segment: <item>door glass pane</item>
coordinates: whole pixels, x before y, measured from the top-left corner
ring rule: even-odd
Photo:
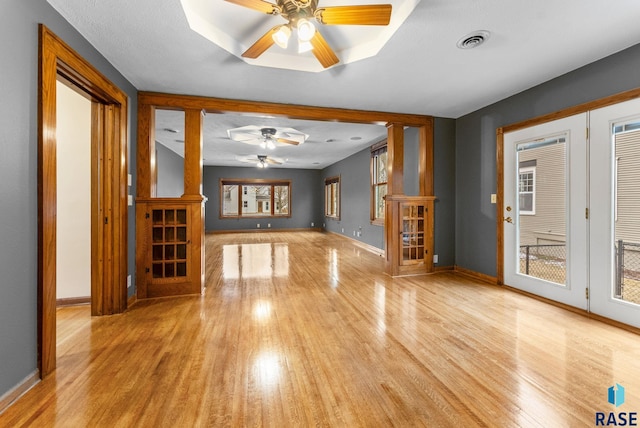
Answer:
[[[615,277],[613,281],[613,297],[631,303],[640,304],[640,138],[640,131],[637,127],[640,123],[637,119],[630,123],[614,125],[614,162],[613,217],[614,227]]]
[[[544,139],[522,143],[517,145],[517,204],[514,214],[518,229],[519,264],[517,272],[562,285],[566,284],[567,261],[566,254],[566,202],[566,136],[562,135]]]

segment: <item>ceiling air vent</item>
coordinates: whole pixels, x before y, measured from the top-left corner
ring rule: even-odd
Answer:
[[[489,38],[490,34],[488,31],[480,30],[481,31],[476,31],[467,35],[460,39],[457,43],[457,47],[461,49],[469,49],[474,48],[482,44]]]

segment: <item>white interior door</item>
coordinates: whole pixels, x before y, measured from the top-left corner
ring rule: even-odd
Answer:
[[[591,295],[590,310],[595,313],[640,328],[640,100],[636,99],[590,112],[590,261]]]
[[[587,221],[585,215],[587,204],[587,144],[586,139],[587,113],[504,134],[504,280],[507,285],[575,307],[587,309]]]

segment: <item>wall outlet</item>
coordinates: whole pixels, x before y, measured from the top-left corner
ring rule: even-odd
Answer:
[[[353,234],[354,238],[356,236],[356,232],[354,229]]]
[[[362,233],[361,231],[358,231],[356,235],[357,237],[361,237]]]
[[[271,228],[271,224],[269,222],[267,225],[268,228]]]
[[[257,228],[260,228],[261,226],[259,222],[257,225]]]
[[[344,228],[342,228],[341,231],[341,233],[344,233]]]
[[[437,255],[433,255],[433,263],[438,263],[438,255],[436,254]]]
[[[128,275],[127,278],[127,288],[131,287],[132,283],[131,275]]]
[[[133,206],[133,197],[132,195],[128,195],[128,206]]]
[[[131,174],[127,174],[127,182],[128,186],[131,186],[132,184],[132,176]]]
[[[325,222],[324,224],[323,222],[322,227],[325,228],[326,226]]]
[[[497,202],[497,195],[495,194],[491,194],[491,202],[492,204],[496,204]]]
[[[311,222],[311,227],[314,227],[314,222]]]

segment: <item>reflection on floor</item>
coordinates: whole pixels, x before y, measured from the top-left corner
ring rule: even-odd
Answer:
[[[0,417],[0,426],[128,427],[307,426],[506,426],[593,426],[596,412],[640,411],[640,343],[639,336],[495,286],[480,284],[451,273],[393,279],[383,273],[384,259],[351,244],[348,239],[314,232],[209,235],[206,240],[207,291],[203,296],[141,301],[123,315],[90,318],[86,306],[59,311],[58,370],[26,394]],[[607,389],[617,383],[626,387],[626,402],[618,409],[607,402]]]

